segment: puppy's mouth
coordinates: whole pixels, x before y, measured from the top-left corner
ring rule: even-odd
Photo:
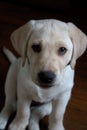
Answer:
[[[40,87],[45,89],[50,88],[54,86],[53,84],[47,84],[39,83],[39,85]]]
[[[51,83],[43,83],[38,80],[33,80],[34,83],[41,88],[46,89],[51,88],[55,86],[55,81]]]

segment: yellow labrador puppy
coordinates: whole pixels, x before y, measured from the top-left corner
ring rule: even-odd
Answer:
[[[74,69],[76,62],[77,59],[83,54],[87,47],[87,36],[81,31],[75,25],[71,23],[64,23],[64,22],[52,19],[48,19],[50,20],[32,20],[27,23],[12,33],[11,38],[12,43],[15,49],[21,56],[19,59],[16,59],[11,52],[10,52],[6,49],[4,49],[4,51],[12,63],[7,76],[5,87],[6,99],[4,108],[1,113],[0,116],[0,130],[5,128],[9,117],[13,111],[17,110],[16,116],[12,123],[10,125],[8,129],[9,130],[25,130],[26,126],[29,124],[28,130],[39,130],[39,120],[43,118],[46,115],[50,115],[49,118],[49,130],[65,130],[63,124],[63,119],[67,104],[70,98],[73,85],[74,75]],[[32,101],[40,102],[42,105],[40,106],[31,108],[30,105],[31,106]]]

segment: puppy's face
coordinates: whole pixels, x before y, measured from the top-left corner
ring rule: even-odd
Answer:
[[[61,27],[60,25],[58,29],[55,24],[44,25],[40,25],[38,24],[32,32],[31,36],[28,42],[27,55],[28,58],[30,63],[30,73],[33,81],[37,84],[42,86],[43,87],[49,87],[53,86],[57,82],[60,80],[61,74],[64,69],[70,61],[72,56],[73,46],[71,40],[69,36],[69,34],[65,25]]]
[[[65,23],[61,21],[51,19],[47,20],[32,20],[27,23],[18,29],[13,32],[11,36],[11,40],[14,47],[17,52],[22,56],[23,62],[24,63],[25,63],[26,56],[30,64],[28,66],[30,69],[30,74],[33,81],[34,82],[39,85],[43,87],[50,87],[60,82],[61,76],[63,71],[69,62],[70,62],[71,68],[74,69],[76,62],[77,59],[83,54],[87,47],[87,36],[77,27],[74,24],[70,23]]]

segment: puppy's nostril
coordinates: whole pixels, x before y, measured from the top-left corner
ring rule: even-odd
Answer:
[[[53,82],[56,76],[54,72],[48,71],[41,71],[38,75],[39,81],[43,83],[47,83],[48,84]]]

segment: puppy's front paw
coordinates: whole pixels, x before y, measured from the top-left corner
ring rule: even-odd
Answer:
[[[58,129],[48,129],[51,130],[65,130],[63,127],[62,129],[60,128]]]
[[[4,130],[7,124],[7,119],[4,117],[0,116],[0,130]]]
[[[23,127],[17,124],[11,123],[11,124],[8,128],[8,130],[25,130],[22,128]]]
[[[28,130],[40,130],[39,127],[39,122],[36,121],[31,119],[29,125]]]
[[[55,127],[50,127],[49,130],[64,130],[66,129],[62,126],[63,127],[56,126],[58,127],[53,126]]]

